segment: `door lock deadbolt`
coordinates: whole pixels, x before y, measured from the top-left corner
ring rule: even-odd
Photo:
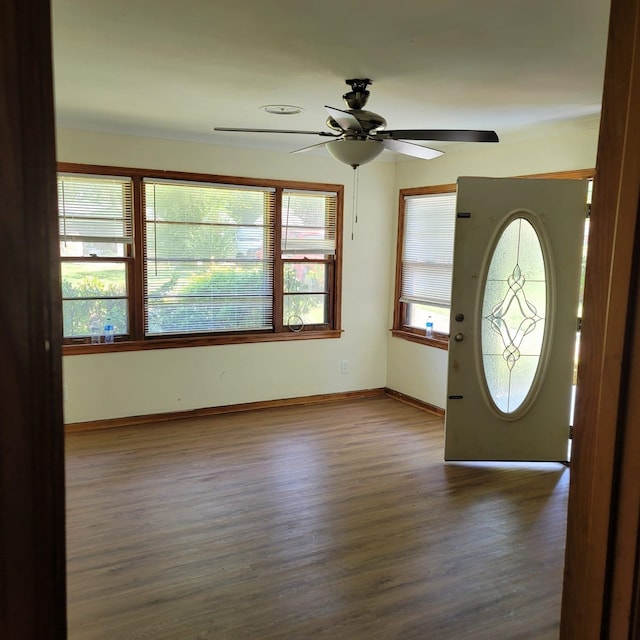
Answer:
[[[457,313],[455,316],[455,320],[458,322],[462,322],[463,321],[465,316],[461,313]]]

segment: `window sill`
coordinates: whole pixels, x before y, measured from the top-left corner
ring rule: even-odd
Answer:
[[[64,344],[62,350],[63,355],[78,355],[162,349],[199,347],[219,345],[242,344],[268,342],[341,338],[342,330],[323,330],[319,331],[285,332],[279,333],[264,333],[233,335],[197,336],[185,338],[160,338],[141,341],[117,341],[112,344],[90,344],[86,343],[78,344]]]
[[[395,337],[401,338],[409,341],[433,347],[444,350],[448,350],[449,335],[444,334],[436,334],[433,336],[428,338],[422,333],[414,333],[410,331],[393,329],[391,334]]]

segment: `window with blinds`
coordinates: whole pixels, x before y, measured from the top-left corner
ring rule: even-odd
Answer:
[[[403,247],[401,301],[446,307],[450,304],[453,260],[453,243],[455,224],[455,194],[437,194],[405,197],[405,217]]]
[[[122,349],[166,348],[188,344],[217,344],[296,339],[301,331],[323,337],[339,337],[342,207],[344,186],[125,168],[59,164],[58,184],[59,218],[65,324],[65,345],[99,344],[95,351],[107,350],[105,325],[114,325],[115,343],[124,343]],[[72,352],[87,352],[83,346]]]
[[[144,181],[145,227],[145,334],[151,336],[174,334],[270,329],[272,325],[274,189],[148,179]]]
[[[333,192],[307,191],[285,189],[282,196],[281,245],[281,255],[283,263],[283,325],[296,330],[311,326],[328,326],[331,312],[331,288],[336,242],[337,194]]]
[[[429,317],[433,323],[436,333],[445,334],[449,332],[449,312],[453,263],[453,247],[455,223],[456,192],[444,193],[427,193],[419,195],[404,195],[401,216],[401,245],[399,293],[398,301],[399,309],[396,315],[396,329],[408,328],[423,331]]]
[[[63,308],[63,329],[65,338],[81,339],[96,333],[99,340],[106,324],[113,325],[116,335],[121,336],[129,334],[129,289],[128,264],[132,252],[133,232],[132,209],[132,179],[127,177],[112,177],[60,174],[57,180]]]

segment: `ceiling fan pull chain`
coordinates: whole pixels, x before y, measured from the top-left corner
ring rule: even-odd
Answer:
[[[354,168],[355,182],[355,202],[354,207],[355,221],[356,225],[358,222],[358,212],[359,190],[359,165]]]
[[[352,208],[351,225],[352,229],[351,234],[351,239],[354,240],[354,232],[355,224],[357,224],[358,188],[359,189],[359,166],[354,166],[353,182],[352,197]]]

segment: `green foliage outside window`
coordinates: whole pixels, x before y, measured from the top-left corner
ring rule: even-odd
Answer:
[[[290,315],[300,316],[305,324],[328,325],[330,285],[324,255],[334,250],[325,230],[328,202],[336,194],[308,191],[287,193],[286,223],[281,217],[283,194],[274,186],[190,181],[163,173],[136,181],[123,170],[121,174],[60,173],[58,182],[64,337],[87,342],[94,326],[115,325],[115,334],[134,341],[165,336],[283,329],[273,316],[276,307],[284,312],[284,325]],[[298,244],[284,256],[275,245],[276,227],[285,228],[288,243]],[[138,203],[144,203],[140,216],[134,211]],[[279,275],[285,279],[279,284],[273,281]],[[274,302],[276,292],[285,297]],[[142,237],[142,252],[136,241]],[[142,320],[133,325],[132,316]]]
[[[124,293],[120,284],[100,279],[96,276],[83,276],[77,279],[67,274],[62,280],[63,310],[64,335],[70,337],[83,337],[91,335],[91,327],[95,322],[102,330],[108,319],[114,325],[116,334],[123,334],[128,333],[126,298],[120,297]]]
[[[297,316],[302,319],[304,324],[321,324],[325,322],[325,290],[326,268],[324,264],[318,263],[308,263],[286,263],[284,270],[284,322],[287,323],[289,318]]]
[[[180,333],[188,320],[191,331],[196,330],[204,332],[222,330],[239,324],[249,329],[264,324],[266,314],[271,310],[271,290],[263,264],[253,265],[213,264],[205,271],[181,278],[175,273],[149,299],[149,334]],[[253,293],[249,296],[238,295],[239,288]]]

